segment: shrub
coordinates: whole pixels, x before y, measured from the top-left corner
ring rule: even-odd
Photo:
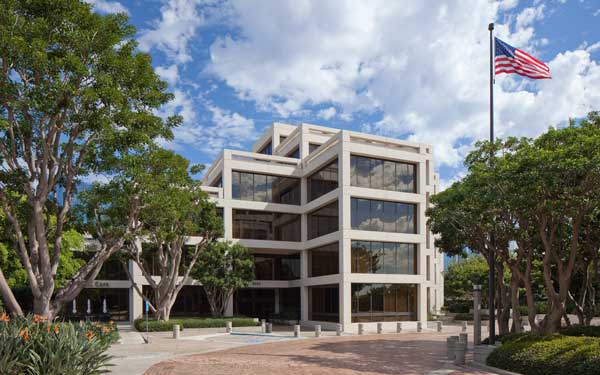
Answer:
[[[470,321],[474,319],[474,318],[473,314],[469,313],[458,313],[454,316],[454,320],[457,321]]]
[[[469,313],[470,309],[474,308],[473,307],[473,302],[471,301],[467,301],[455,300],[453,301],[447,301],[445,304],[446,307],[448,312],[455,313]]]
[[[527,375],[563,374],[576,375],[587,375],[600,374],[600,339],[593,337],[575,337],[563,336],[558,334],[543,336],[532,334],[527,334],[514,337],[510,340],[505,340],[502,345],[494,350],[488,358],[487,364],[493,366]]]
[[[232,318],[181,318],[171,319],[168,321],[157,321],[152,319],[148,321],[148,331],[152,332],[169,331],[173,329],[173,325],[180,325],[181,329],[188,328],[220,328],[226,326],[226,322],[231,321],[234,327],[255,326],[259,325],[260,323],[251,318],[239,317],[234,317]],[[134,323],[135,327],[139,331],[146,331],[146,319],[136,319]]]
[[[564,328],[559,332],[563,335],[568,336],[575,336],[596,337],[600,337],[600,326],[591,326],[575,325],[571,325],[573,326]]]
[[[0,316],[0,368],[3,374],[39,374],[54,375],[63,374],[67,375],[86,374],[91,375],[105,373],[111,357],[104,353],[110,344],[118,340],[118,334],[113,324],[82,323],[81,325],[56,321],[50,322],[40,316],[16,317],[10,318],[3,312]]]

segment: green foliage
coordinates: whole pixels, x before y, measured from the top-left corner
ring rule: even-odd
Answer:
[[[587,375],[600,374],[600,338],[590,337],[573,337],[557,335],[538,336],[530,334],[523,334],[503,341],[502,345],[493,351],[487,359],[487,364],[492,366],[528,375],[565,374],[578,375]]]
[[[10,318],[5,315],[0,315],[0,366],[3,374],[32,374],[59,375],[100,374],[108,372],[107,367],[111,358],[105,353],[109,346],[118,340],[118,332],[113,324],[86,323],[78,324],[59,322],[49,322],[39,316],[17,317]]]
[[[473,303],[472,301],[464,300],[452,300],[450,301],[446,301],[445,303],[445,307],[448,312],[453,313],[469,313],[470,309],[474,308],[473,307]]]
[[[226,322],[231,321],[234,328],[235,327],[246,327],[259,325],[260,323],[251,318],[235,317],[231,318],[179,318],[171,319],[168,321],[150,319],[148,322],[148,331],[152,332],[169,331],[173,330],[173,325],[180,325],[180,329],[189,328],[219,328],[226,327]],[[134,322],[134,327],[141,332],[146,332],[146,319],[136,319]]]
[[[207,245],[200,255],[197,263],[192,274],[195,279],[202,283],[207,295],[214,316],[222,316],[224,312],[226,302],[235,290],[248,286],[254,279],[254,264],[251,254],[247,248],[238,244],[232,244],[228,242],[212,242]]]
[[[567,336],[578,336],[595,337],[600,338],[600,326],[592,326],[576,325],[572,325],[572,326],[561,329],[560,334]]]
[[[448,302],[455,299],[460,301],[472,300],[473,285],[482,285],[482,297],[486,296],[487,294],[489,268],[487,262],[483,256],[477,255],[472,255],[460,262],[450,265],[444,275],[444,296]],[[472,304],[469,308],[472,308]]]

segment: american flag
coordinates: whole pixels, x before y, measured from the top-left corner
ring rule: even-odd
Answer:
[[[533,79],[550,79],[551,77],[549,67],[545,64],[522,50],[515,48],[503,41],[495,37],[495,74],[507,73],[505,74],[515,73]]]

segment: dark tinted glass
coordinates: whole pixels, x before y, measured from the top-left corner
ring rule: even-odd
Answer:
[[[309,154],[313,152],[321,146],[320,144],[309,143]]]
[[[338,162],[337,159],[317,172],[313,174],[307,179],[308,197],[308,201],[311,201],[337,188],[338,186]]]
[[[335,202],[310,213],[309,213],[307,218],[308,222],[308,238],[310,239],[334,232],[338,230],[339,218],[338,203],[336,200]]]
[[[351,184],[354,186],[403,192],[416,193],[416,166],[413,164],[351,155]]]
[[[255,254],[253,255],[255,267],[255,280],[292,280],[300,278],[300,257],[296,254],[291,255],[273,254]]]
[[[352,229],[389,232],[406,233],[416,233],[415,217],[416,208],[416,204],[370,200],[358,198],[352,198],[351,203],[351,221]]]
[[[289,241],[300,241],[300,215],[247,210],[232,210],[233,218],[233,238],[266,240]]]
[[[333,286],[319,286],[309,287],[309,296],[310,300],[309,313],[309,320],[322,321],[339,322],[339,289],[337,285]]]
[[[272,155],[272,143],[270,142],[264,146],[259,152],[259,153],[263,154]]]
[[[308,266],[309,273],[309,277],[315,277],[339,273],[339,246],[337,242],[309,250],[309,268]]]
[[[299,158],[300,156],[299,148],[296,148],[296,149],[287,155],[287,157],[295,158]]]
[[[381,242],[359,241],[351,241],[351,273],[372,273],[395,274],[416,274],[416,244]]]
[[[416,320],[417,313],[416,296],[416,284],[352,284],[351,292],[352,294],[352,322],[371,322]]]
[[[232,198],[243,200],[299,205],[300,203],[300,180],[296,178],[292,178],[244,172],[232,171]]]

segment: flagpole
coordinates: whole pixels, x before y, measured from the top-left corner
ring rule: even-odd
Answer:
[[[494,242],[495,242],[493,230],[490,234],[489,262],[489,299],[488,303],[489,313],[489,345],[495,345],[495,327],[496,323],[495,310],[495,266],[496,264]],[[493,50],[494,44],[493,34],[494,26],[493,22],[488,25],[490,44],[490,146],[492,146],[494,141],[494,123],[493,100],[494,70],[494,54]],[[490,150],[490,163],[494,155],[493,146]]]

